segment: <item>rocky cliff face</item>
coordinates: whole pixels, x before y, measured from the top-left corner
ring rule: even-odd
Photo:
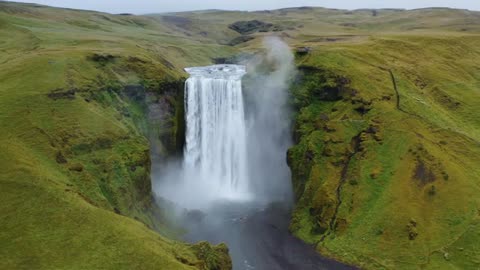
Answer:
[[[166,79],[161,77],[152,83],[126,84],[112,77],[95,82],[96,83],[88,86],[73,88],[69,90],[56,89],[46,96],[54,102],[73,102],[80,100],[89,106],[94,106],[101,115],[105,110],[114,115],[116,121],[126,126],[124,130],[115,130],[103,132],[89,136],[80,132],[73,134],[69,132],[65,132],[58,138],[52,142],[58,149],[55,159],[58,165],[67,169],[73,178],[78,178],[79,193],[92,204],[141,221],[153,229],[156,225],[152,215],[147,214],[153,206],[150,172],[152,158],[162,159],[179,153],[183,146],[184,129],[183,116],[183,79]],[[94,55],[87,58],[91,62],[102,64],[96,67],[100,75],[117,64],[113,62],[107,63],[104,61],[113,61],[114,57],[110,55]],[[85,186],[79,182],[87,180],[98,185],[98,189],[92,190],[92,186]],[[90,119],[93,123],[98,119]]]

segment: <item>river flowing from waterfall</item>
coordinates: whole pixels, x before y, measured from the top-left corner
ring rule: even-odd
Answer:
[[[189,242],[208,241],[213,244],[224,243],[228,245],[234,270],[277,270],[352,269],[344,265],[320,256],[313,247],[304,243],[290,234],[288,228],[293,206],[291,176],[286,161],[286,153],[291,144],[290,113],[288,106],[288,88],[289,74],[294,74],[293,58],[288,47],[283,43],[277,48],[275,43],[268,46],[279,50],[272,50],[270,56],[277,68],[265,75],[258,75],[254,72],[247,74],[247,67],[240,65],[218,65],[185,69],[190,76],[185,84],[185,109],[186,139],[182,160],[168,164],[158,162],[153,165],[154,189],[159,199],[171,202],[176,210],[175,222],[187,231],[182,240]],[[246,88],[242,79],[246,75],[250,76]]]

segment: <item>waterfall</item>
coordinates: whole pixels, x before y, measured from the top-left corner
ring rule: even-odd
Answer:
[[[186,81],[185,90],[186,145],[184,151],[184,185],[191,188],[202,187],[192,192],[203,192],[209,194],[195,194],[194,196],[206,197],[211,200],[220,199],[244,199],[249,197],[249,182],[247,160],[246,130],[241,78],[246,72],[245,66],[236,65],[217,65],[213,66],[188,68],[184,69],[190,74],[190,78]]]

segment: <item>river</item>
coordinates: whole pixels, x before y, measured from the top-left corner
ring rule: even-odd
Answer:
[[[190,219],[186,224],[189,233],[185,235],[185,240],[193,243],[206,240],[213,244],[224,243],[228,245],[233,262],[233,270],[290,270],[355,269],[332,260],[324,258],[317,253],[313,246],[306,244],[289,233],[288,228],[290,217],[290,206],[283,204],[271,204],[267,206],[255,203],[218,202],[203,218]]]

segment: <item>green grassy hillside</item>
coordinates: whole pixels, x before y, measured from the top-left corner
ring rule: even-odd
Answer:
[[[0,2],[0,215],[0,268],[49,269],[53,268],[84,269],[230,269],[226,246],[211,247],[207,244],[187,245],[165,238],[175,236],[152,197],[150,179],[151,156],[164,157],[174,154],[182,147],[183,123],[183,67],[213,63],[213,58],[227,58],[242,52],[258,52],[264,35],[279,35],[293,47],[311,47],[310,53],[297,53],[299,75],[292,89],[292,104],[295,108],[295,144],[288,153],[297,203],[291,223],[291,231],[306,242],[314,244],[322,254],[367,269],[477,269],[480,265],[480,200],[477,195],[480,188],[480,120],[478,116],[480,104],[480,12],[452,9],[392,10],[331,10],[319,8],[300,8],[255,12],[208,11],[141,16],[121,15],[53,8],[36,5]]]
[[[295,190],[298,202],[291,226],[292,231],[306,241],[316,244],[320,252],[369,269],[381,268],[394,269],[475,269],[479,264],[479,199],[475,194],[479,193],[480,170],[477,165],[480,160],[480,123],[477,116],[479,105],[479,74],[476,65],[480,57],[479,36],[446,37],[385,36],[373,38],[364,44],[316,47],[310,56],[298,58],[303,82],[292,90],[298,107],[296,134],[298,144],[289,151],[289,161],[293,169]]]
[[[228,269],[229,261],[226,248],[221,246],[213,248],[203,244],[190,246],[166,239],[163,235],[172,236],[160,211],[152,202],[150,171],[150,154],[165,156],[181,146],[177,139],[181,137],[183,88],[181,68],[186,64],[208,63],[211,55],[230,51],[217,45],[191,41],[180,35],[169,34],[161,26],[147,18],[126,16],[116,16],[93,12],[55,9],[46,7],[1,2],[0,7],[0,120],[2,128],[0,135],[0,214],[0,269],[47,269],[216,269]],[[149,140],[156,146],[150,153]]]
[[[162,23],[170,29],[175,30],[182,29],[183,33],[195,38],[212,39],[222,43],[227,43],[241,34],[229,28],[229,25],[239,21],[248,21],[257,20],[275,25],[266,32],[260,29],[245,33],[253,37],[260,37],[273,34],[282,36],[288,43],[305,45],[320,43],[326,44],[335,43],[356,43],[367,40],[373,35],[386,35],[390,34],[401,35],[405,34],[412,35],[464,35],[480,33],[480,12],[440,8],[409,10],[382,9],[378,10],[338,10],[306,7],[302,8],[293,8],[269,11],[248,12],[226,11],[205,11],[152,15],[148,16]],[[246,45],[252,44],[255,49],[255,41],[250,41]]]

